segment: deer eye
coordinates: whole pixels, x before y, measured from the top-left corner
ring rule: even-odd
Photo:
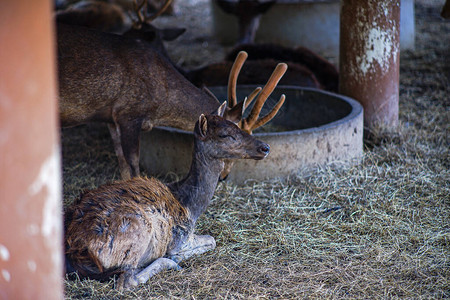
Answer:
[[[235,140],[235,138],[231,135],[225,134],[221,134],[223,135],[218,135],[218,137],[222,139],[229,138]]]

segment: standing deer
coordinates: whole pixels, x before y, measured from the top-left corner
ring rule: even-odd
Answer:
[[[93,122],[104,122],[108,124],[117,157],[122,178],[127,179],[139,175],[139,138],[141,130],[150,130],[154,126],[166,126],[189,130],[193,129],[196,120],[201,113],[206,114],[216,110],[221,104],[212,94],[197,88],[178,72],[168,60],[155,51],[150,43],[143,39],[139,39],[96,31],[81,27],[57,23],[57,32],[59,79],[59,99],[60,117],[62,126],[73,126]],[[244,102],[237,103],[233,107],[226,109],[225,118],[238,123],[242,118]],[[265,90],[273,90],[286,69],[282,63],[275,71],[276,75],[267,84]],[[264,102],[270,94],[263,92],[265,99],[258,97],[257,103]],[[251,113],[258,118],[259,111]],[[272,118],[277,111],[271,111]],[[271,118],[263,118],[267,122]]]
[[[269,146],[241,130],[233,123],[222,118],[226,108],[224,103],[218,110],[218,115],[201,115],[195,125],[194,134],[194,147],[191,167],[187,177],[180,181],[167,186],[155,179],[138,177],[105,185],[84,194],[71,206],[66,214],[65,252],[68,271],[76,271],[82,276],[99,279],[104,279],[116,274],[120,275],[118,285],[119,289],[134,286],[147,281],[152,276],[165,269],[180,269],[178,263],[182,260],[215,248],[216,243],[212,236],[194,234],[195,225],[198,218],[206,209],[214,193],[221,172],[224,166],[223,159],[234,159],[241,158],[261,160],[269,154]]]

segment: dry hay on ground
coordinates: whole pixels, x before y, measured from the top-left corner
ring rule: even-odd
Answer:
[[[155,298],[198,299],[211,298],[215,299],[296,298],[308,297],[319,298],[450,298],[450,231],[449,212],[450,198],[449,123],[450,23],[439,18],[439,10],[444,1],[416,1],[416,50],[401,53],[400,124],[398,131],[392,132],[380,129],[367,140],[363,161],[358,165],[348,169],[319,168],[307,178],[293,177],[279,181],[249,182],[242,187],[220,182],[211,205],[198,224],[198,232],[215,236],[218,247],[213,251],[182,262],[183,270],[160,273],[145,284],[122,294],[113,289],[114,281],[103,283],[93,280],[65,280],[66,299],[136,299]],[[93,187],[119,177],[116,160],[107,130],[102,126],[90,126],[62,130],[63,141],[64,193],[66,204],[74,199],[82,189]]]

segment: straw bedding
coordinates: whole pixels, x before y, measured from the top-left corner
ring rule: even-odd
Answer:
[[[442,20],[438,15],[444,1],[416,1],[416,50],[401,52],[400,97],[400,126],[395,130],[377,129],[365,138],[364,158],[360,164],[345,168],[318,167],[307,177],[294,176],[281,180],[259,182],[251,181],[240,187],[226,182],[219,184],[210,207],[198,222],[197,231],[202,234],[210,234],[216,238],[217,248],[213,251],[190,259],[181,263],[183,270],[162,272],[148,282],[132,290],[121,293],[113,289],[114,281],[100,282],[93,280],[65,279],[65,295],[67,299],[132,299],[141,298],[201,299],[328,298],[450,298],[450,199],[449,118],[450,22]],[[104,125],[90,125],[62,130],[62,145],[65,205],[69,204],[84,189],[89,189],[120,177],[109,133]],[[220,60],[227,49],[216,44],[205,26],[209,21],[207,3],[203,0],[193,7],[189,1],[181,3],[181,15],[175,19],[192,25],[194,32],[182,38],[177,45],[171,44],[170,53],[180,65],[189,67]],[[174,18],[166,17],[160,23],[168,22]],[[194,16],[203,18],[201,22],[196,22]]]

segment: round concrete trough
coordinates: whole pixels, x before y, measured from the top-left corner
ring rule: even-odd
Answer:
[[[332,163],[354,163],[362,156],[363,148],[363,108],[357,101],[344,96],[315,89],[283,86],[278,86],[266,103],[267,109],[271,108],[282,94],[286,94],[286,101],[274,120],[262,127],[274,131],[254,133],[255,137],[269,144],[271,148],[270,154],[264,159],[259,161],[251,160],[237,160],[228,179],[236,183],[242,183],[247,179],[255,179],[260,180],[285,177],[291,174],[300,174],[319,165],[326,165]],[[141,135],[141,167],[151,175],[161,175],[172,173],[183,175],[188,172],[191,159],[193,144],[193,134],[189,132],[165,127],[159,127]],[[238,86],[237,95],[241,100],[253,90],[255,86]],[[226,87],[216,87],[210,89],[219,99],[226,99]]]

